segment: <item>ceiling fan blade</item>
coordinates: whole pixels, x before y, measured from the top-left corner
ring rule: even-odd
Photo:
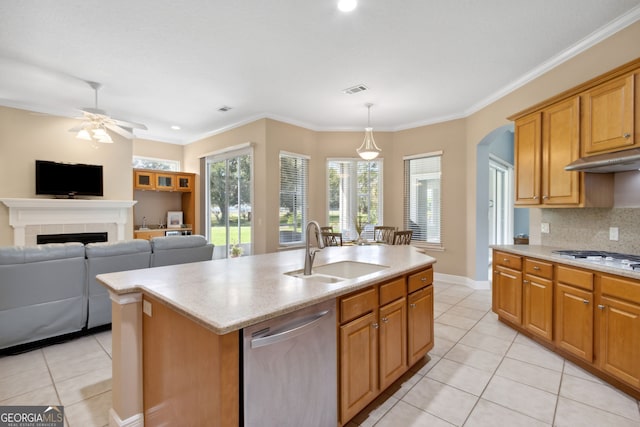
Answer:
[[[88,107],[84,107],[80,109],[86,114],[97,115],[108,117],[108,115],[106,111],[101,109]]]
[[[137,129],[146,130],[148,129],[146,125],[134,122],[127,121],[113,118],[111,118],[112,122],[118,125],[130,128]]]
[[[114,132],[127,139],[131,139],[136,138],[134,134],[124,129],[117,125],[110,123],[105,123],[104,126],[108,129]]]
[[[85,128],[84,127],[83,125],[79,125],[74,127],[70,129],[69,128],[69,132],[78,132]]]

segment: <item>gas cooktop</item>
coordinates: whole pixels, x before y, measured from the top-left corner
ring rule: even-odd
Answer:
[[[586,250],[558,250],[552,252],[566,258],[576,259],[604,266],[626,270],[640,271],[640,255],[625,254],[613,252]]]

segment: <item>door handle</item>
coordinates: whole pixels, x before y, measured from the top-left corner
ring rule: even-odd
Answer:
[[[310,315],[310,320],[302,324],[289,329],[260,337],[254,338],[251,341],[251,348],[257,348],[266,346],[280,342],[297,336],[307,332],[310,329],[316,327],[320,320],[330,312],[330,310],[326,310],[311,316]]]

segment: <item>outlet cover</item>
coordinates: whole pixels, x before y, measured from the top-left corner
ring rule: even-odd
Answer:
[[[541,233],[548,233],[550,232],[549,223],[541,223]]]
[[[612,241],[618,241],[619,239],[619,231],[618,227],[610,227],[609,232],[609,239]]]

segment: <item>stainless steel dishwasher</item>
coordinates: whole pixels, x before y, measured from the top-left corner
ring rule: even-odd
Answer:
[[[262,426],[296,426],[336,427],[337,423],[337,369],[335,300],[331,300],[245,328],[243,332],[243,409],[244,427]]]

